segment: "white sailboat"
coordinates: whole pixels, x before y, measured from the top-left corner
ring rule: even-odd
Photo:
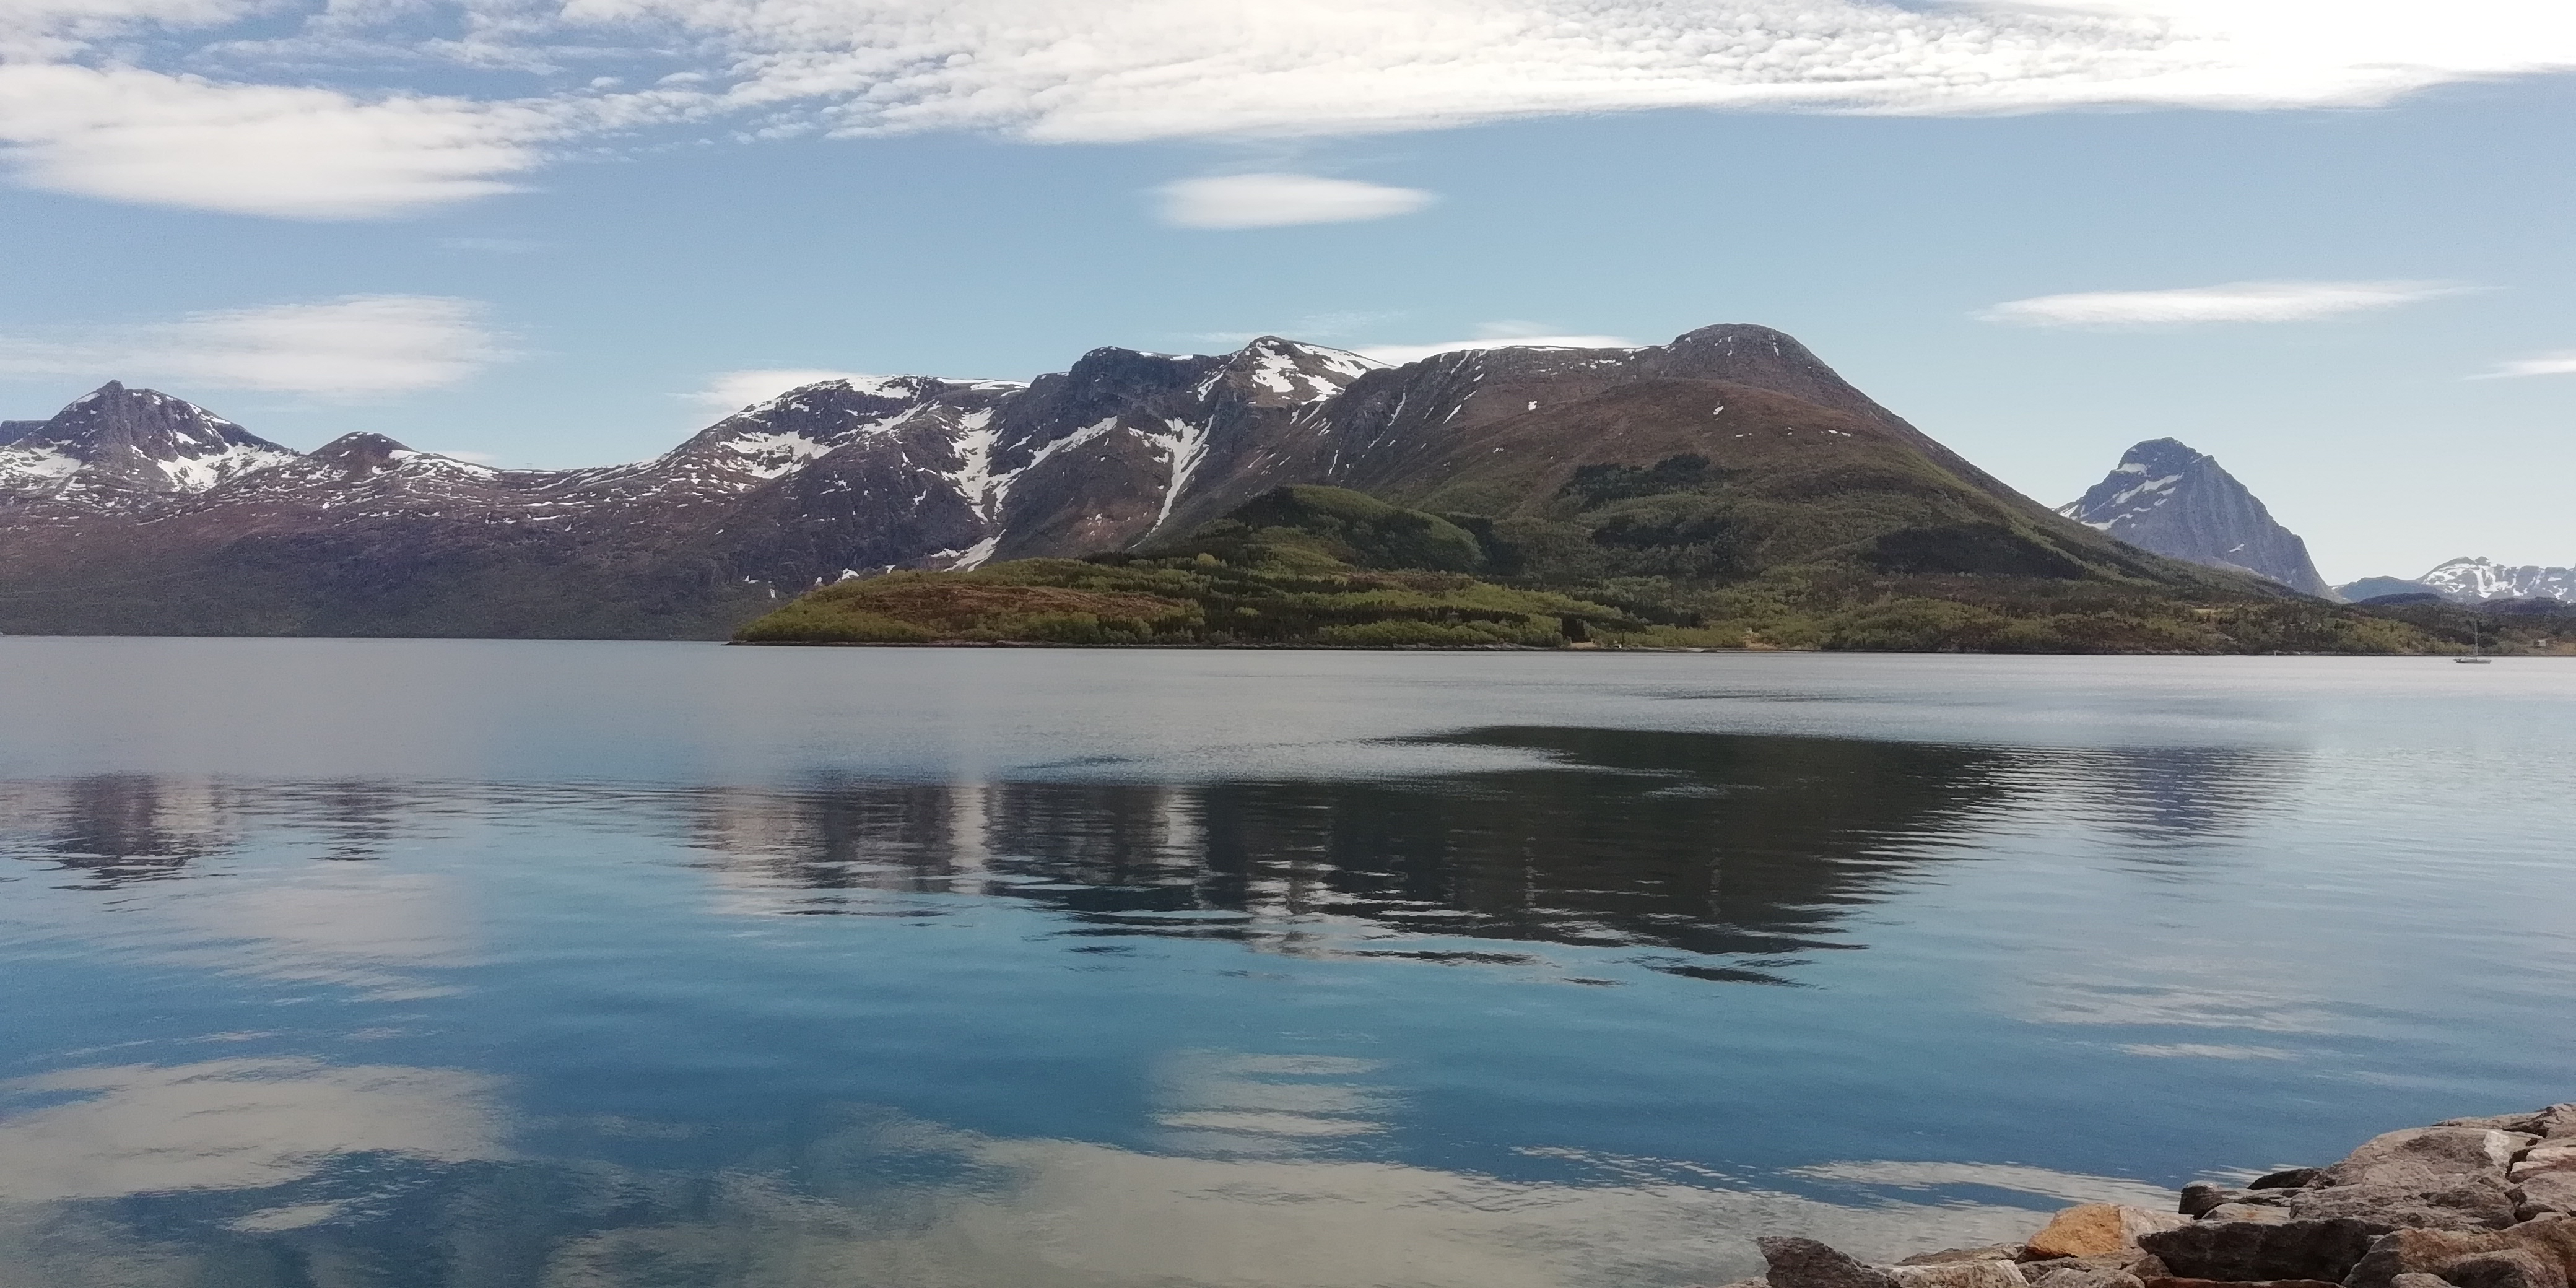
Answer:
[[[2454,657],[2454,662],[2464,664],[2491,664],[2492,659],[2483,653],[2482,642],[2478,618],[2473,614],[2471,622],[2472,640],[2472,654],[2464,657]]]

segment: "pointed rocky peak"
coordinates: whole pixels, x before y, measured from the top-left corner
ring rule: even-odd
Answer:
[[[2185,482],[2199,475],[2214,486],[2244,491],[2241,485],[2216,464],[2214,459],[2173,438],[2142,441],[2129,449],[2107,477],[2077,500],[2059,508],[2059,513],[2105,532],[2175,500]]]
[[[252,470],[294,459],[296,454],[194,404],[156,390],[130,388],[113,379],[71,403],[42,424],[12,436],[0,449],[0,487],[15,491],[47,490],[58,496],[202,492]]]
[[[2261,501],[2212,457],[2172,438],[2158,438],[2133,445],[2109,474],[2080,498],[2059,508],[2058,513],[2152,552],[2205,565],[2249,572],[2309,594],[2331,597],[2335,594],[2317,571],[2302,539],[2275,521]]]

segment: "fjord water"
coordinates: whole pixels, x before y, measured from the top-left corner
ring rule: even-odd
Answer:
[[[1752,1234],[1805,1232],[1875,1256],[2014,1236],[2051,1206],[2096,1196],[2156,1203],[2190,1177],[2329,1159],[2379,1129],[2576,1098],[2576,665],[2535,660],[2464,669],[2439,660],[781,650],[677,644],[7,638],[0,661],[0,1284],[135,1285],[1642,1286],[1724,1282],[1753,1266]]]

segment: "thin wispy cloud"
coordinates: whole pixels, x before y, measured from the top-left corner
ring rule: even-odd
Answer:
[[[327,301],[200,313],[173,322],[63,333],[0,335],[0,372],[106,378],[173,379],[211,387],[294,393],[334,399],[367,399],[453,386],[515,354],[483,321],[484,306],[475,301],[447,297],[369,295]]]
[[[705,387],[684,396],[700,407],[711,412],[731,413],[768,400],[795,388],[831,380],[867,381],[877,378],[863,373],[817,369],[751,369],[723,372],[712,376]]]
[[[2166,328],[2218,323],[2284,323],[2378,311],[2467,290],[2457,283],[2425,281],[2249,281],[2202,287],[2158,290],[2086,292],[2045,296],[1999,303],[1973,315],[1983,321],[2023,326],[2110,329]]]
[[[1417,212],[1436,201],[1435,193],[1350,180],[1284,173],[1257,173],[1191,178],[1159,188],[1161,220],[1176,227],[1203,229],[1242,229],[1375,220]]]
[[[319,0],[24,0],[0,7],[0,158],[28,186],[113,200],[298,218],[394,217],[508,191],[555,155],[646,126],[680,124],[730,134],[976,131],[1050,142],[1354,135],[1542,116],[1672,108],[1961,116],[2133,104],[2235,110],[2379,104],[2428,86],[2576,68],[2576,11],[2523,0],[2338,5],[2325,17],[2313,0],[1975,0],[1911,8],[1865,0],[1161,0],[946,0],[575,0],[537,8],[509,0],[351,6]],[[575,60],[604,72],[579,88],[513,100],[430,93],[449,67],[544,72]]]
[[[2482,374],[2484,378],[2514,378],[2576,374],[2576,350],[2569,350],[2502,362],[2490,371]]]
[[[1357,347],[1353,351],[1380,362],[1399,365],[1446,352],[1514,347],[1597,348],[1639,348],[1637,341],[1613,335],[1556,333],[1545,325],[1514,321],[1500,321],[1481,324],[1471,338],[1421,343],[1389,344]]]

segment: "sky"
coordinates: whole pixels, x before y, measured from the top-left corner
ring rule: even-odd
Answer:
[[[39,418],[110,377],[179,394],[298,449],[359,429],[502,465],[561,467],[646,458],[742,403],[839,372],[1028,378],[1103,345],[1214,353],[1271,332],[1400,360],[1458,344],[1651,344],[1710,322],[1755,322],[1791,331],[1869,394],[2043,503],[2071,500],[2143,438],[2173,436],[2216,456],[2304,537],[2329,580],[2418,573],[2451,556],[2576,565],[2565,487],[2576,460],[2576,5],[2525,0],[1965,0],[1898,4],[1828,0],[4,0],[0,42],[0,418]]]

